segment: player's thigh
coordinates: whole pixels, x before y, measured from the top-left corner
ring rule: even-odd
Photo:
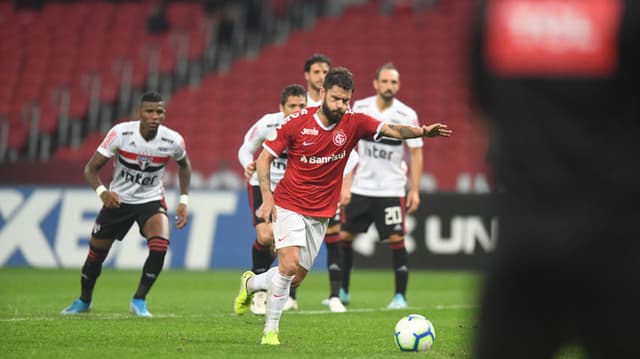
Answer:
[[[256,225],[255,227],[257,240],[261,245],[265,246],[269,246],[273,244],[273,227],[271,223],[262,222]]]
[[[144,204],[137,205],[137,216],[136,220],[140,229],[140,234],[147,238],[158,236],[168,239],[169,237],[169,222],[167,212],[163,202],[159,201],[155,201]]]
[[[367,231],[374,219],[371,210],[371,201],[369,197],[353,194],[350,202],[341,213],[342,218],[341,230],[352,234],[363,233]]]
[[[135,213],[132,206],[127,204],[121,204],[120,207],[114,208],[109,208],[103,207],[98,214],[92,230],[91,236],[97,240],[122,240],[132,226],[135,219]],[[103,242],[98,248],[107,249]]]
[[[300,266],[308,271],[310,270],[322,246],[327,229],[328,219],[323,219],[307,217],[304,217],[305,226],[306,244],[305,246],[300,248],[300,258],[299,262]]]
[[[391,239],[393,235],[393,240],[398,241],[404,237],[405,229],[404,219],[405,217],[403,202],[402,197],[381,197],[379,198],[374,198],[372,208],[375,225],[381,240]]]
[[[276,220],[273,224],[274,241],[276,249],[280,250],[281,248],[295,246],[301,247],[306,245],[305,224],[303,216],[298,213],[276,206],[277,216]]]

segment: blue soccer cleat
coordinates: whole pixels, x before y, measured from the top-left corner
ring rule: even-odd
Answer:
[[[349,305],[351,300],[350,293],[346,292],[343,288],[340,288],[339,291],[339,297],[341,302],[345,305]]]
[[[139,317],[152,317],[152,314],[148,311],[146,303],[147,302],[143,299],[139,299],[133,298],[130,304],[130,312],[134,314]]]
[[[405,309],[409,307],[405,298],[402,294],[398,293],[393,297],[393,298],[391,302],[387,307],[387,309]]]
[[[76,314],[89,312],[91,308],[91,302],[87,303],[81,300],[82,299],[78,299],[73,302],[61,312],[61,314],[66,315],[72,315]]]

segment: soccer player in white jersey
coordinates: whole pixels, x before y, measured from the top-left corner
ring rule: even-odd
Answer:
[[[109,132],[85,167],[84,171],[85,177],[90,186],[94,188],[103,205],[96,219],[91,235],[88,254],[82,270],[80,297],[61,312],[66,315],[88,312],[91,307],[93,289],[102,269],[102,265],[114,241],[123,239],[135,221],[138,225],[141,235],[146,238],[149,250],[149,254],[143,267],[140,281],[129,307],[131,312],[140,317],[152,317],[146,305],[146,296],[162,270],[164,260],[169,244],[169,224],[162,180],[166,165],[171,158],[179,165],[179,181],[180,197],[175,219],[176,228],[181,229],[186,225],[188,218],[187,206],[191,172],[191,165],[185,149],[185,142],[180,134],[162,125],[165,118],[165,106],[161,95],[155,92],[149,92],[142,95],[137,112],[140,120],[116,124]],[[102,183],[98,172],[114,156],[114,173],[108,189]]]
[[[385,240],[391,249],[395,281],[395,292],[388,309],[398,309],[407,308],[406,293],[408,281],[408,255],[404,244],[405,224],[405,211],[412,214],[418,207],[420,202],[419,193],[419,180],[422,172],[423,160],[422,152],[423,142],[421,138],[409,139],[402,141],[391,138],[385,138],[375,141],[365,138],[358,143],[358,150],[361,160],[352,180],[351,191],[352,195],[350,204],[345,208],[340,236],[343,243],[343,273],[340,299],[345,305],[350,302],[349,288],[353,254],[352,243],[355,234],[366,232],[371,224],[374,223],[381,239]],[[419,126],[416,112],[396,98],[400,85],[399,71],[390,62],[377,69],[373,83],[377,95],[354,101],[353,111],[365,113],[386,123]],[[410,188],[405,197],[407,181],[404,148],[405,142],[409,150],[410,160]]]
[[[321,92],[323,102],[320,107],[305,109],[288,117],[263,143],[264,149],[256,162],[259,183],[263,202],[257,214],[267,222],[273,221],[275,244],[279,258],[278,266],[258,275],[250,271],[243,273],[240,282],[240,289],[234,304],[234,309],[237,314],[248,312],[253,292],[267,289],[267,310],[261,345],[279,345],[279,324],[283,308],[291,286],[297,287],[304,279],[316,258],[327,228],[329,218],[334,215],[340,195],[344,169],[347,163],[347,155],[357,144],[360,139],[368,137],[375,139],[383,136],[401,139],[430,136],[448,136],[452,133],[442,124],[418,127],[381,122],[365,114],[349,111],[349,104],[353,91],[353,77],[347,69],[340,67],[331,69],[325,78]],[[287,170],[273,193],[271,189],[270,170],[272,161],[286,150],[288,159]]]
[[[256,211],[260,207],[262,200],[256,173],[254,154],[262,145],[267,136],[279,126],[285,117],[306,107],[307,101],[307,95],[305,90],[302,86],[294,84],[284,88],[280,100],[280,112],[265,114],[248,130],[244,137],[244,142],[238,152],[239,160],[244,169],[244,174],[248,181],[249,202],[256,234],[256,239],[252,246],[252,267],[251,271],[257,274],[263,273],[269,269],[275,258],[275,254],[272,250],[273,242],[273,231],[271,223],[267,223],[256,215]],[[273,191],[284,174],[287,162],[286,153],[273,160],[271,170],[271,187]],[[266,311],[266,292],[262,291],[255,293],[250,310],[255,314],[264,315]],[[298,305],[294,295],[290,295],[284,310],[298,309]]]
[[[322,101],[320,93],[324,79],[332,65],[329,57],[319,53],[315,53],[306,59],[304,66],[304,77],[307,83],[307,107],[316,107],[321,105]]]

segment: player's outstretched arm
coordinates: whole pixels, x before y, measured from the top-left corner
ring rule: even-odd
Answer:
[[[273,196],[270,185],[271,182],[270,177],[270,172],[271,164],[275,157],[267,150],[263,150],[258,158],[256,162],[257,175],[262,196],[262,203],[257,212],[257,217],[264,219],[266,223],[270,223],[273,219],[275,222],[275,206]]]
[[[120,199],[117,193],[113,192],[107,190],[100,179],[99,172],[110,159],[96,151],[84,168],[84,175],[86,180],[89,184],[96,192],[102,201],[105,207],[110,208],[115,208],[120,206]]]
[[[449,129],[447,125],[439,123],[428,125],[423,125],[419,127],[407,125],[392,124],[384,123],[381,129],[381,133],[383,136],[401,139],[405,139],[421,137],[449,137],[453,131]]]
[[[187,155],[176,163],[179,165],[178,174],[180,193],[180,200],[178,206],[176,210],[175,224],[177,229],[181,229],[187,224],[188,220],[188,212],[187,208],[188,204],[188,196],[190,185],[191,172],[192,172],[190,161]]]

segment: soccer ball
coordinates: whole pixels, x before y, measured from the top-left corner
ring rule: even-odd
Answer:
[[[423,352],[429,350],[435,341],[436,336],[435,329],[431,322],[424,316],[417,314],[411,314],[404,317],[398,321],[395,327],[394,341],[396,345],[401,351],[412,352]]]

